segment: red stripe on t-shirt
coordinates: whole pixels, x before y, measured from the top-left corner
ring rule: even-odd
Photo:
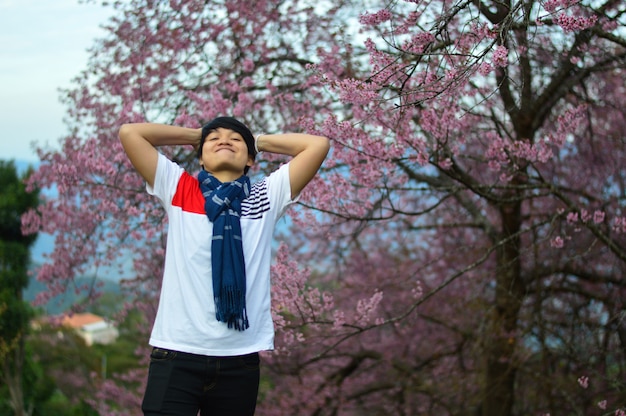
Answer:
[[[181,207],[182,211],[200,214],[205,214],[205,200],[199,187],[198,179],[185,172],[180,176],[176,191],[172,200],[172,205]]]

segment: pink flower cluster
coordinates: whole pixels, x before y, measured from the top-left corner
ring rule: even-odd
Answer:
[[[626,233],[626,217],[618,217],[614,219],[613,227],[612,228],[614,232],[619,233]]]
[[[567,214],[567,222],[571,224],[577,223],[579,220],[583,223],[587,223],[591,220],[593,220],[593,223],[598,224],[604,222],[605,216],[605,212],[600,210],[594,210],[593,216],[587,209],[581,209],[580,215],[576,212],[571,212]]]
[[[564,245],[564,241],[562,237],[558,236],[557,236],[551,240],[551,246],[554,248],[562,248]]]
[[[596,16],[585,17],[568,15],[564,13],[562,13],[556,16],[555,20],[558,25],[563,28],[563,30],[567,32],[580,31],[588,28],[594,26],[597,20]]]
[[[360,23],[367,26],[375,26],[390,20],[393,16],[388,9],[383,9],[375,13],[371,13],[367,12],[361,15],[359,19]]]
[[[548,142],[559,147],[564,145],[569,137],[578,129],[585,117],[587,106],[583,104],[574,107],[565,109],[557,120],[557,127],[556,131],[548,136]]]
[[[498,45],[494,50],[493,52],[492,59],[494,65],[498,67],[506,67],[508,64],[508,49],[504,46],[502,45]]]
[[[433,34],[429,32],[419,32],[406,41],[403,46],[403,50],[407,52],[418,54],[424,52],[426,46],[431,43],[436,39]]]
[[[562,9],[566,9],[575,5],[580,1],[578,0],[548,0],[543,3],[543,7],[546,11],[551,12],[553,12],[560,8]]]
[[[360,325],[363,325],[371,323],[373,317],[375,316],[374,313],[379,305],[383,298],[383,292],[377,290],[370,298],[366,299],[362,299],[358,301],[356,309],[358,317],[358,321]]]

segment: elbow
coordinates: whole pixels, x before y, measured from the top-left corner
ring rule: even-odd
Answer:
[[[120,126],[118,133],[118,137],[122,145],[126,148],[130,142],[134,141],[138,133],[137,125],[132,123],[125,123]]]
[[[128,136],[129,130],[129,125],[127,124],[122,124],[118,132],[118,137],[121,142],[124,142],[125,138]]]
[[[331,140],[326,137],[323,137],[324,148],[324,152],[325,158],[327,156],[331,146],[330,141]]]
[[[330,139],[324,136],[318,136],[319,144],[319,145],[322,151],[323,150],[325,155],[329,152],[330,148]]]

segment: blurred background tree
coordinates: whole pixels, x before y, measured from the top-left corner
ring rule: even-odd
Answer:
[[[29,324],[33,314],[32,307],[23,300],[23,291],[28,286],[29,278],[28,269],[30,262],[30,248],[37,237],[37,233],[24,235],[21,228],[21,216],[26,212],[38,206],[40,192],[36,189],[27,191],[24,181],[32,172],[32,168],[20,176],[13,161],[0,161],[0,365],[0,380],[2,384],[3,399],[0,403],[0,407],[7,402],[14,415],[21,416],[32,414],[38,392],[35,386],[39,378],[30,361],[25,344],[26,337],[29,331]]]

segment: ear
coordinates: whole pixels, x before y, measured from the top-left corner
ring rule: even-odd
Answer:
[[[249,167],[253,166],[255,162],[254,158],[250,155],[248,155],[248,160],[246,164],[247,167]]]

